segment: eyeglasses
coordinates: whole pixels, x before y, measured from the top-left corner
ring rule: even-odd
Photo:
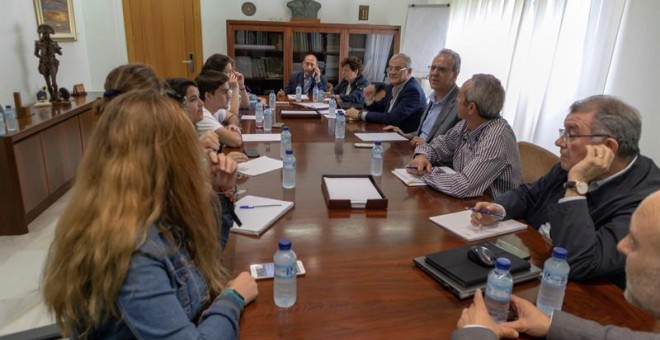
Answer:
[[[431,65],[427,67],[429,73],[436,71],[440,72],[441,73],[446,73],[452,70],[448,68],[443,66],[437,65]]]
[[[403,67],[405,68],[397,67],[388,66],[386,69],[386,73],[397,73],[403,71],[405,71],[409,68]]]
[[[571,142],[577,138],[595,138],[599,137],[604,138],[608,138],[611,136],[604,134],[571,134],[564,128],[559,128],[559,137],[561,138],[567,143]]]

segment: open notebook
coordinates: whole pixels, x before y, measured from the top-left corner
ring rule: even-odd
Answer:
[[[470,221],[471,209],[457,212],[430,217],[431,221],[450,231],[468,241],[477,240],[514,232],[521,230],[526,229],[527,225],[514,220],[507,220],[499,221],[489,226],[475,227],[471,225]]]
[[[243,224],[239,227],[236,221],[230,231],[251,235],[260,235],[269,227],[294,206],[294,202],[273,199],[256,196],[248,195],[237,201],[235,207],[235,212],[237,216]]]

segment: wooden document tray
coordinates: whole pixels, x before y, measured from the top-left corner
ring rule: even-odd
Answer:
[[[322,190],[326,204],[329,209],[387,209],[388,204],[388,200],[383,193],[371,175],[322,175]],[[326,178],[331,178],[335,179],[339,178],[352,179],[368,179],[375,190],[380,196],[380,198],[375,198],[367,199],[366,202],[356,202],[349,199],[334,199],[330,198],[329,190],[326,184]]]

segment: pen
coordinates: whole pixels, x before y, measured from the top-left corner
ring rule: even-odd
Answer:
[[[474,208],[465,207],[466,210],[472,210],[470,211],[476,212],[495,217],[501,220],[506,216],[485,210],[478,210]]]
[[[242,205],[238,208],[243,209],[251,209],[263,207],[270,207],[281,206],[281,204],[264,204],[262,205]]]
[[[406,166],[406,169],[413,170],[417,170],[417,167],[415,166]]]

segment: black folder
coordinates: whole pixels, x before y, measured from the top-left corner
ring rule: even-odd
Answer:
[[[467,256],[468,249],[474,245],[471,245],[426,255],[425,262],[442,273],[467,287],[486,282],[488,274],[492,268],[483,267],[471,261]],[[496,257],[503,257],[508,258],[511,262],[511,267],[510,271],[513,276],[518,272],[529,271],[531,265],[526,261],[500,248],[489,242],[478,244],[483,245],[490,249]]]

